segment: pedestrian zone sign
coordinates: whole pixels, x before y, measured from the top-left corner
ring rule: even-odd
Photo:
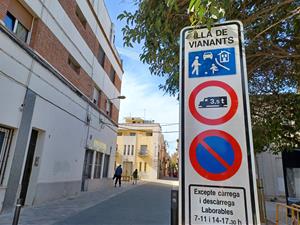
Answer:
[[[255,175],[254,156],[253,149],[247,85],[246,63],[243,42],[243,25],[238,21],[231,21],[215,25],[210,29],[203,27],[185,27],[181,33],[181,60],[180,95],[181,111],[180,122],[181,126],[180,143],[180,172],[179,225],[245,225],[260,224]]]
[[[190,78],[219,76],[226,75],[236,75],[235,52],[235,48],[221,48],[219,49],[190,52],[188,57],[189,65],[189,76]]]

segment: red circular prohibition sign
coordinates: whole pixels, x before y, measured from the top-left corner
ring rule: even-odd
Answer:
[[[242,154],[240,146],[236,140],[229,134],[223,131],[219,130],[208,130],[201,133],[194,138],[190,146],[189,153],[190,160],[193,167],[198,174],[205,178],[209,180],[218,181],[222,181],[228,179],[234,175],[239,169],[241,165],[242,159]],[[216,136],[224,139],[231,144],[233,150],[234,156],[234,160],[232,165],[226,165],[226,171],[221,173],[213,173],[209,172],[201,166],[197,159],[197,148],[200,143],[213,157],[214,157],[221,163],[224,165],[220,156],[204,141],[205,137]]]
[[[208,125],[219,125],[224,123],[230,120],[235,114],[237,110],[238,104],[238,98],[235,92],[232,87],[231,87],[227,84],[221,81],[217,81],[213,80],[214,81],[209,81],[202,83],[195,88],[191,93],[189,99],[189,108],[191,113],[198,121]],[[205,88],[210,87],[210,86],[214,86],[219,87],[223,89],[229,94],[231,101],[231,105],[229,111],[223,116],[219,118],[215,119],[210,119],[201,115],[196,109],[195,105],[196,97],[199,92]]]

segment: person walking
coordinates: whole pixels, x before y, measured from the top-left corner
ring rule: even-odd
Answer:
[[[138,171],[136,168],[132,175],[133,177],[133,184],[137,184],[138,175]]]
[[[115,172],[114,176],[115,180],[115,188],[117,184],[118,183],[119,183],[119,187],[121,187],[121,183],[122,169],[120,164],[116,169]]]

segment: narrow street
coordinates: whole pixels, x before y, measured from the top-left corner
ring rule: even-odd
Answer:
[[[156,184],[152,182],[140,181],[137,185],[133,185],[129,182],[123,182],[122,187],[114,188],[112,183],[95,192],[82,192],[75,196],[50,202],[36,206],[23,207],[18,225],[106,225],[165,225],[170,224],[170,192],[173,186],[179,184],[175,181],[157,180]],[[0,225],[11,225],[13,218],[13,212],[0,215]]]
[[[98,204],[79,213],[55,224],[56,225],[99,225],[114,225],[118,224],[127,225],[170,225],[170,193],[172,186],[163,184],[147,183],[125,192]]]

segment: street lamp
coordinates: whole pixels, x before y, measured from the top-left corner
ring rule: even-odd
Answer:
[[[107,100],[121,99],[125,99],[127,97],[125,96],[120,96],[113,98]]]

